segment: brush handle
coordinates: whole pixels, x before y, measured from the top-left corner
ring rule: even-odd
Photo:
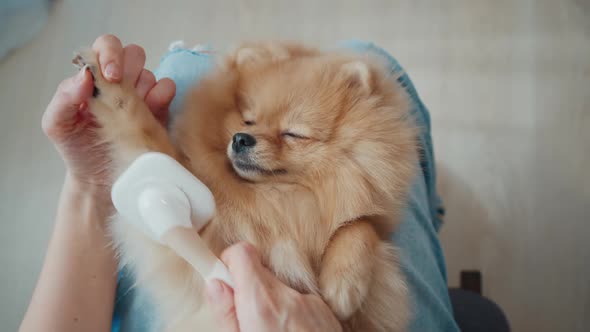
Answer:
[[[191,228],[178,226],[179,227],[173,227],[164,232],[160,237],[160,241],[169,247],[190,264],[205,280],[216,279],[220,279],[233,288],[233,282],[230,274],[225,265],[216,257],[203,240],[195,229]]]
[[[233,283],[230,275],[226,267],[210,250],[193,227],[192,220],[206,221],[198,223],[201,227],[208,219],[201,219],[205,214],[195,213],[191,220],[191,205],[185,193],[179,188],[171,184],[162,182],[163,183],[151,183],[151,186],[144,187],[137,199],[137,208],[142,222],[138,225],[153,239],[168,246],[189,263],[205,280],[214,279],[221,279],[233,288]],[[191,197],[196,198],[201,196],[194,193]],[[202,200],[204,206],[208,205],[206,200]],[[201,211],[201,208],[192,210]]]

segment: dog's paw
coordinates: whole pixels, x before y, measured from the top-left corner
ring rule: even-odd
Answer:
[[[341,320],[346,320],[352,316],[361,306],[368,293],[369,285],[361,280],[354,278],[347,278],[343,275],[332,278],[320,279],[320,285],[321,293],[324,299],[328,304],[336,316]]]
[[[92,114],[97,126],[92,126],[90,130],[96,134],[99,142],[108,146],[113,168],[113,174],[117,175],[129,165],[137,156],[148,151],[158,151],[174,156],[175,150],[169,139],[166,129],[154,116],[140,94],[135,89],[136,78],[124,76],[120,82],[109,82],[103,76],[99,64],[97,54],[93,51],[86,48],[76,52],[72,62],[81,70],[88,70],[92,75],[94,86],[94,96],[87,99],[88,111]]]
[[[116,83],[108,82],[103,76],[99,66],[97,54],[90,49],[79,49],[74,55],[72,63],[81,70],[88,70],[92,75],[94,84],[93,97],[89,102],[91,111],[99,120],[103,125],[111,118],[115,117],[117,121],[121,121],[121,116],[126,116],[121,113],[131,114],[142,107],[138,106],[142,104],[137,95],[131,83],[124,80],[120,83]]]

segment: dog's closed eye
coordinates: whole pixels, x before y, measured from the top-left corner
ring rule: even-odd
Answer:
[[[281,136],[286,137],[297,139],[308,139],[310,138],[303,135],[296,133],[287,131],[282,133],[281,132]]]

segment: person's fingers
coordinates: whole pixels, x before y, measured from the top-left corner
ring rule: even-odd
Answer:
[[[325,331],[342,332],[342,326],[332,311],[320,296],[308,294],[299,294],[295,300],[295,304],[301,311],[303,316],[308,320],[308,324],[318,331]]]
[[[67,79],[61,82],[58,87],[56,92],[45,111],[42,118],[42,129],[48,137],[54,140],[58,140],[65,135],[67,135],[68,126],[72,127],[76,124],[78,112],[87,106],[86,101],[92,96],[93,88],[93,81],[90,73],[86,70],[82,70],[75,76]]]
[[[118,82],[122,79],[123,73],[123,48],[120,40],[114,35],[106,34],[108,35],[103,35],[96,39],[92,47],[94,51],[98,54],[98,60],[104,77],[109,81],[114,82]]]
[[[226,265],[231,275],[236,277],[236,288],[249,288],[247,287],[239,287],[244,285],[239,285],[238,283],[243,282],[248,283],[254,279],[261,279],[260,270],[262,268],[259,255],[256,249],[250,244],[246,242],[241,242],[228,248],[221,254],[220,258]]]
[[[130,44],[123,49],[124,68],[123,69],[123,79],[128,82],[135,86],[135,82],[136,83],[144,67],[146,58],[145,52],[142,47],[134,44]]]
[[[221,254],[220,258],[226,265],[232,277],[234,284],[234,301],[236,308],[236,314],[240,323],[250,327],[251,330],[260,331],[273,331],[267,326],[275,326],[274,321],[277,311],[277,303],[274,292],[275,288],[271,278],[266,274],[270,273],[261,263],[259,254],[253,246],[243,241],[228,248]]]
[[[239,331],[239,326],[236,314],[233,293],[232,289],[223,282],[219,280],[211,280],[207,282],[206,292],[207,294],[207,299],[218,328],[220,331],[237,332]]]
[[[145,99],[148,92],[155,86],[156,82],[156,80],[154,74],[150,71],[146,69],[143,69],[136,84],[136,92],[141,99]]]
[[[156,84],[148,93],[145,99],[148,108],[152,111],[154,115],[161,123],[165,124],[167,123],[169,106],[172,101],[174,97],[176,92],[176,88],[175,84],[170,78],[164,78],[159,81]]]
[[[230,247],[223,252],[220,258],[227,267],[234,281],[234,291],[236,295],[236,302],[245,299],[252,299],[257,298],[263,302],[267,302],[271,301],[272,294],[280,283],[272,273],[262,265],[260,256],[256,249],[250,244],[245,242],[241,242]]]

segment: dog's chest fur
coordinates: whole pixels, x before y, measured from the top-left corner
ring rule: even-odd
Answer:
[[[280,185],[250,184],[242,195],[235,195],[229,198],[213,191],[218,203],[218,213],[211,223],[217,239],[222,239],[224,247],[240,241],[247,241],[257,247],[265,264],[284,282],[296,289],[308,293],[317,293],[317,277],[322,256],[333,231],[322,212],[315,195],[305,188],[293,185]],[[211,235],[207,234],[210,241],[217,242]],[[215,248],[216,243],[209,243]]]

